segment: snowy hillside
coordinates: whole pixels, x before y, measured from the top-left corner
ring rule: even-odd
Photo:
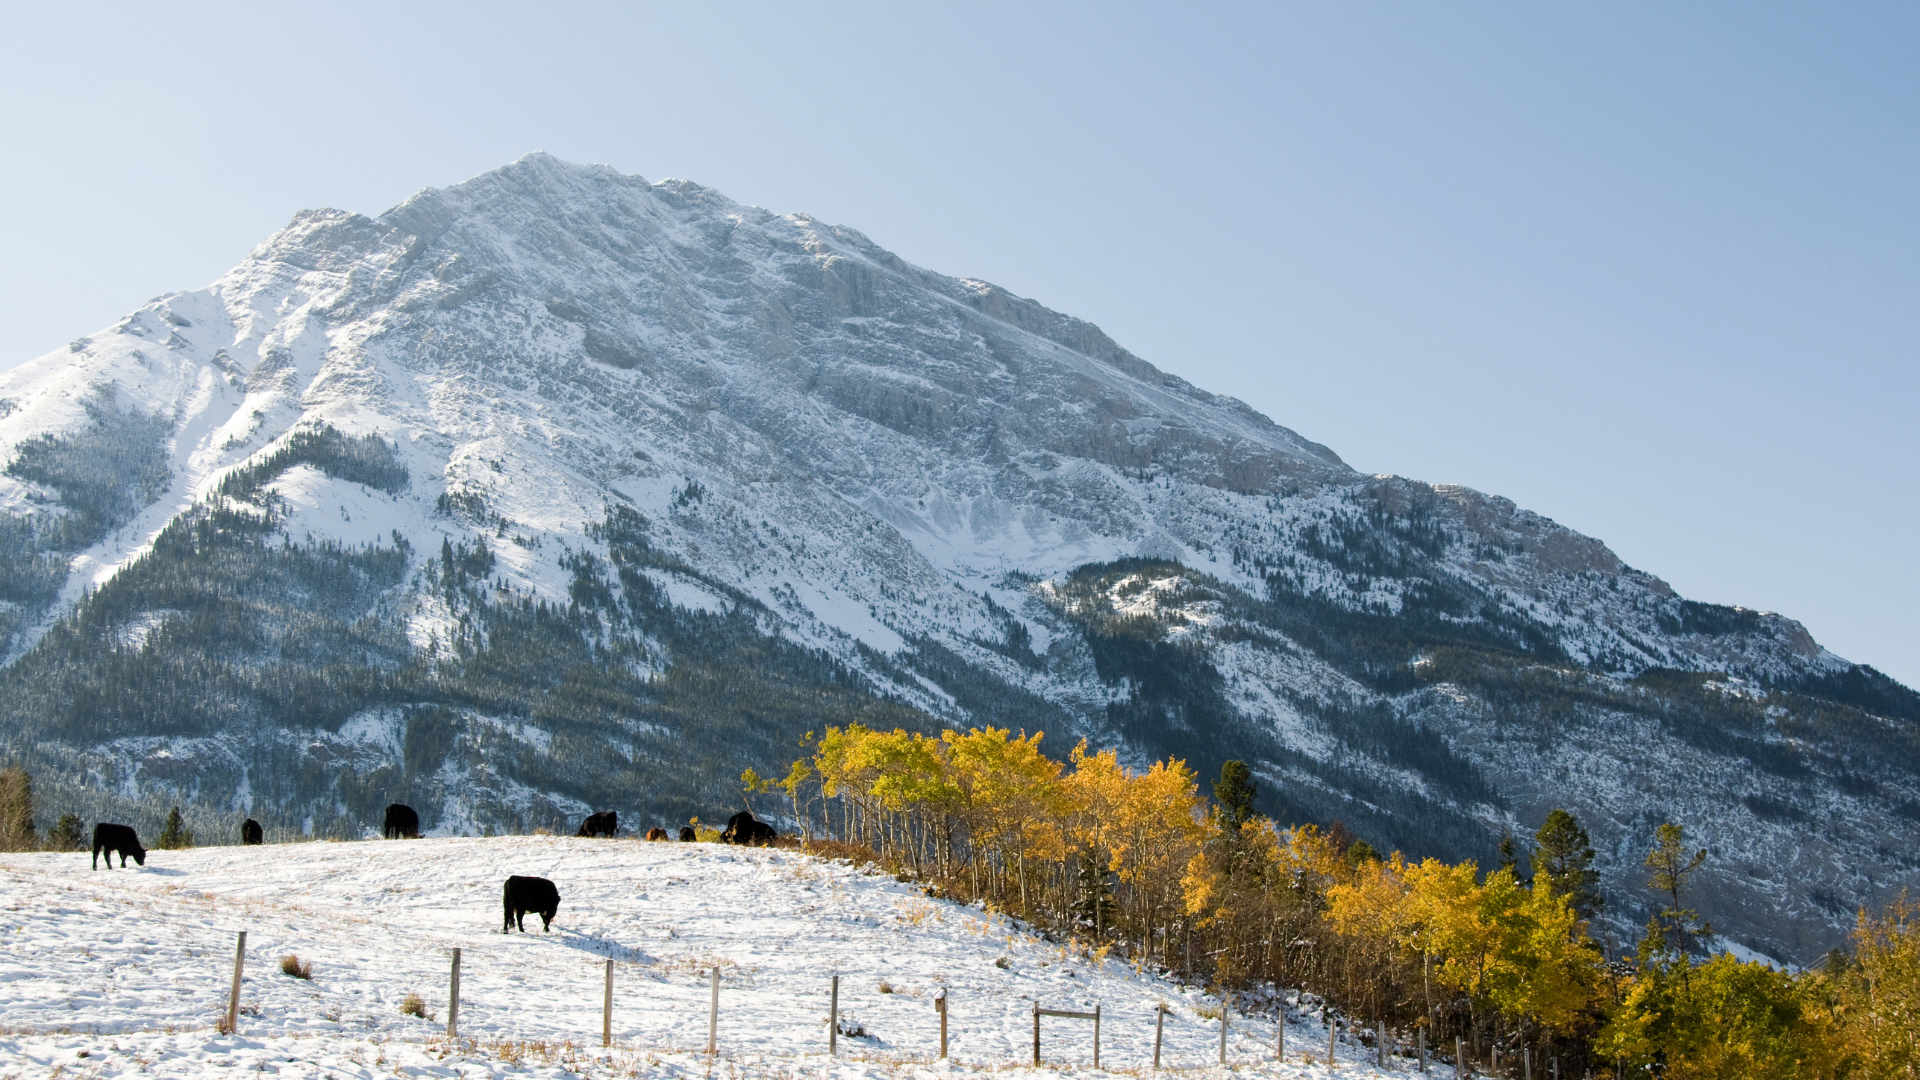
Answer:
[[[1555,804],[1578,812],[1600,848],[1619,934],[1644,921],[1637,861],[1655,824],[1675,819],[1716,848],[1708,915],[1733,938],[1772,956],[1810,958],[1832,944],[1854,908],[1920,882],[1920,696],[1824,650],[1790,618],[1688,601],[1587,538],[1491,495],[1349,470],[1333,452],[1226,398],[1159,371],[1089,325],[987,284],[912,267],[853,230],[739,205],[708,189],[533,156],[449,189],[424,191],[379,217],[307,210],[207,289],[166,295],[68,348],[0,374],[0,649],[6,659],[0,733],[40,774],[46,808],[149,822],[177,801],[195,815],[245,810],[286,834],[352,835],[390,800],[420,805],[439,834],[530,828],[594,808],[680,819],[732,804],[741,767],[782,774],[807,732],[850,722],[916,728],[991,723],[1124,748],[1135,763],[1174,754],[1209,776],[1229,757],[1255,764],[1267,812],[1289,820],[1344,821],[1378,848],[1487,858],[1503,831],[1528,835]]]
[[[1032,1007],[1101,1012],[1102,1066],[1135,1071],[1152,1063],[1155,1006],[1167,1003],[1162,1064],[1190,1069],[1215,1062],[1219,1025],[1194,1011],[1214,1001],[1113,960],[1102,962],[1019,931],[1003,917],[922,896],[918,889],[838,863],[790,852],[678,844],[521,837],[388,842],[312,843],[151,853],[145,870],[90,871],[86,854],[0,856],[0,1008],[0,1075],[63,1066],[67,1076],[211,1075],[233,1066],[304,1075],[374,1076],[410,1065],[432,1075],[704,1075],[711,970],[722,971],[718,1047],[729,1068],[750,1075],[896,1076],[928,1069],[939,1048],[934,995],[949,993],[949,1058],[965,1072],[1030,1063]],[[1285,1077],[1323,1075],[1327,1030],[1295,1008],[1289,1030],[1291,1068],[1273,1064],[1274,1012],[1232,1019],[1227,1049],[1238,1070]],[[500,933],[500,882],[510,874],[549,876],[563,894],[552,933]],[[1090,1024],[1047,1019],[1042,1036],[1047,1075],[1091,1066]],[[220,1036],[237,930],[249,931],[238,1038]],[[460,1035],[476,1045],[449,1046],[444,1036],[451,948],[462,949]],[[605,960],[615,961],[614,1051],[598,1050]],[[825,1056],[830,979],[840,974],[843,1030],[839,1064]],[[1343,1075],[1410,1074],[1409,1061],[1357,1068],[1364,1048],[1342,1041]],[[278,960],[289,953],[313,965],[309,981],[282,974]],[[400,1012],[408,993],[424,998],[432,1020]],[[543,1057],[571,1041],[568,1070]]]

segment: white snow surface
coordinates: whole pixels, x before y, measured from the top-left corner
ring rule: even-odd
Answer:
[[[884,874],[792,851],[639,841],[523,837],[315,843],[150,852],[144,869],[90,869],[87,853],[0,856],[0,1075],[218,1077],[236,1068],[315,1077],[543,1075],[760,1076],[846,1080],[993,1071],[1053,1076],[1091,1072],[1091,1025],[1049,1018],[1043,1022],[1045,1068],[1031,1070],[1032,1007],[1101,1012],[1102,1068],[1138,1073],[1151,1064],[1155,1005],[1167,1003],[1162,1064],[1178,1069],[1299,1077],[1325,1074],[1326,1028],[1296,1009],[1287,1030],[1288,1064],[1274,1063],[1274,1015],[1232,1016],[1228,1071],[1216,1066],[1219,1024],[1194,1012],[1214,999],[1108,957],[1103,961],[1020,930],[1004,916],[933,898]],[[501,883],[509,873],[551,878],[563,897],[550,933],[531,915],[526,933],[501,931]],[[219,1034],[239,930],[248,931],[238,1033]],[[841,1019],[868,1034],[841,1038],[839,1059],[825,1056],[830,976],[839,974]],[[1368,1066],[1342,1033],[1340,1075],[1398,1075],[1412,1071],[1406,1058]],[[444,1037],[451,949],[462,949],[458,1043]],[[614,962],[613,1049],[598,1046],[606,961]],[[710,971],[721,971],[717,1063],[706,1057]],[[938,1022],[932,999],[949,993],[949,1061],[937,1062]],[[290,953],[313,965],[311,981],[283,975],[278,960]],[[410,992],[424,998],[432,1020],[403,1015],[399,1005]]]

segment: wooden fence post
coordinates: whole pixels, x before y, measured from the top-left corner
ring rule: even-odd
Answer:
[[[1165,1002],[1161,1001],[1156,1004],[1156,1021],[1153,1060],[1153,1069],[1157,1071],[1160,1067],[1164,1017],[1166,1012]]]
[[[460,997],[460,974],[462,950],[456,946],[452,951],[447,1027],[446,1031],[448,1038],[457,1038],[457,1027]]]
[[[1523,1080],[1532,1080],[1531,1059],[1531,1048],[1527,1047],[1523,1049],[1523,1070],[1524,1076]]]
[[[946,1059],[948,1055],[948,992],[944,987],[934,1001],[939,1015],[939,1059]]]
[[[1424,1026],[1417,1030],[1418,1062],[1418,1070],[1423,1073],[1427,1071],[1428,1063],[1428,1057],[1426,1041],[1426,1030]]]
[[[1227,1059],[1226,1053],[1228,1020],[1229,1016],[1228,1009],[1223,990],[1221,999],[1220,1012],[1220,1027],[1218,1043],[1218,1063],[1225,1066]]]
[[[1336,1065],[1337,1035],[1337,1022],[1329,1017],[1329,1037],[1327,1059],[1329,1069],[1333,1069]]]
[[[1276,1062],[1284,1062],[1285,1048],[1285,1032],[1287,1016],[1287,1010],[1283,999],[1278,1009],[1276,1041]]]
[[[1040,1007],[1036,998],[1033,1005],[1033,1064],[1036,1068],[1040,1065],[1041,1059],[1040,1024]]]
[[[610,957],[605,964],[605,983],[603,1001],[603,1047],[611,1047],[611,1026],[613,997],[614,961]]]
[[[1101,1006],[1097,1003],[1093,1011],[1093,1068],[1097,1070],[1100,1066],[1100,1024]]]
[[[1384,1021],[1378,1021],[1377,1026],[1377,1059],[1379,1067],[1385,1068],[1388,1056],[1387,1045],[1387,1028]]]
[[[237,1034],[237,1021],[241,988],[247,931],[238,931],[237,943],[226,1020],[226,1033],[230,1035]]]
[[[1463,1038],[1456,1037],[1455,1073],[1458,1080],[1464,1080],[1467,1074],[1466,1069],[1465,1042]]]
[[[837,1054],[838,1014],[838,993],[840,977],[836,974],[832,978],[830,996],[830,1017],[829,1050],[830,1056]]]
[[[711,970],[710,1010],[709,1017],[709,1035],[707,1053],[711,1056],[717,1052],[717,1016],[719,999],[720,979],[720,973],[717,966]]]

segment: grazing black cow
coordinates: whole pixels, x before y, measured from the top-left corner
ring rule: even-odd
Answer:
[[[665,829],[660,827],[652,827],[645,836],[648,841],[669,841],[669,835]]]
[[[617,812],[612,811],[593,813],[586,817],[577,835],[582,838],[595,836],[612,837],[616,835],[618,830]]]
[[[93,832],[93,869],[97,869],[101,852],[106,852],[108,869],[113,869],[112,857],[117,852],[120,856],[123,869],[127,858],[130,854],[139,866],[143,867],[146,850],[141,844],[134,829],[125,825],[109,823],[97,823]]]
[[[772,827],[755,819],[749,811],[743,811],[729,818],[729,823],[721,838],[725,842],[744,845],[753,844],[770,844],[777,841],[777,833]]]
[[[691,826],[682,826],[679,831],[679,842],[693,842],[697,840],[697,835],[695,829]]]
[[[256,820],[249,818],[243,822],[241,829],[241,836],[243,845],[261,845],[263,841],[263,828]]]
[[[506,880],[503,892],[505,919],[503,933],[517,928],[524,933],[523,917],[527,913],[539,913],[542,919],[544,933],[548,931],[559,904],[559,895],[556,887],[549,879],[515,875]]]
[[[391,804],[386,809],[384,828],[385,839],[403,838],[420,839],[418,814],[410,807],[403,804]]]

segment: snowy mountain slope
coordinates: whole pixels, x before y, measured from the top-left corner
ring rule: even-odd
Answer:
[[[1332,451],[1150,366],[1087,325],[985,284],[915,269],[851,230],[738,205],[707,189],[533,156],[450,189],[424,191],[381,217],[306,211],[208,289],[160,297],[112,328],[0,376],[0,491],[10,743],[56,776],[49,804],[139,815],[178,798],[210,814],[245,807],[277,827],[348,834],[393,798],[425,806],[433,828],[527,827],[602,806],[681,817],[732,804],[728,781],[746,764],[783,771],[801,735],[833,723],[1010,725],[1125,747],[1136,761],[1174,753],[1208,774],[1229,756],[1254,761],[1275,814],[1348,823],[1378,846],[1483,857],[1504,828],[1529,833],[1551,804],[1576,810],[1604,849],[1619,933],[1639,924],[1638,856],[1657,820],[1672,817],[1719,851],[1715,923],[1754,948],[1803,957],[1830,944],[1854,905],[1920,880],[1920,698],[1829,653],[1783,616],[1692,603],[1587,539],[1494,496],[1349,470]]]
[[[517,837],[154,851],[144,870],[90,871],[85,854],[0,856],[0,1000],[9,1019],[0,1043],[0,1068],[44,1066],[55,1047],[69,1071],[133,1072],[136,1056],[171,1076],[262,1062],[286,1071],[355,1073],[375,1056],[445,1067],[499,1060],[481,1048],[442,1062],[451,948],[462,949],[460,1035],[484,1046],[523,1041],[594,1046],[576,1072],[596,1076],[605,960],[615,966],[614,1051],[603,1064],[672,1074],[703,1071],[711,970],[722,971],[718,1042],[723,1057],[750,1071],[825,1067],[830,976],[840,975],[840,1015],[857,1037],[841,1037],[836,1076],[888,1072],[887,1063],[936,1059],[939,1027],[931,999],[949,993],[949,1057],[961,1068],[1002,1068],[1031,1061],[1031,1008],[1102,1009],[1102,1065],[1133,1070],[1152,1063],[1155,1006],[1167,1002],[1162,1064],[1190,1068],[1215,1061],[1219,1026],[1194,1011],[1213,1000],[1112,959],[1097,960],[1016,929],[1005,917],[922,896],[918,889],[810,855],[719,846]],[[1273,1065],[1275,1012],[1232,1018],[1228,1053],[1241,1068],[1277,1076],[1322,1075],[1297,1059],[1326,1049],[1326,1030],[1306,1012],[1291,1010],[1289,1067]],[[552,931],[501,934],[500,882],[512,872],[550,877],[563,897]],[[1049,1073],[1087,1067],[1093,1054],[1087,1025],[1048,1020],[1042,1037]],[[238,1040],[211,1031],[225,1008],[237,929],[249,931]],[[1343,1037],[1344,1075],[1413,1073],[1406,1059],[1370,1071]],[[291,953],[313,966],[308,981],[283,975],[278,960]],[[399,1006],[409,992],[425,999],[433,1020],[402,1014]]]

